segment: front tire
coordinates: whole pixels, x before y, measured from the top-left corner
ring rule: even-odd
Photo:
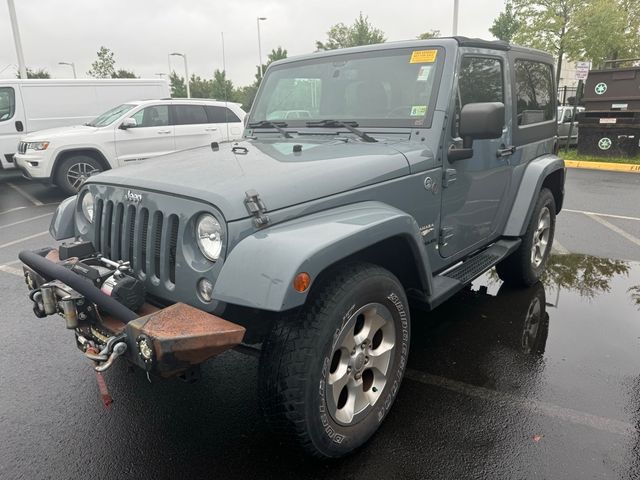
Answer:
[[[549,189],[543,188],[539,195],[526,231],[522,238],[522,242],[516,251],[496,266],[497,275],[507,284],[521,286],[531,286],[539,280],[546,266],[551,250],[555,232],[556,208],[554,197]]]
[[[99,161],[92,157],[87,155],[76,155],[62,160],[58,168],[54,179],[57,186],[63,190],[67,195],[75,195],[89,176],[99,173],[104,170]]]
[[[300,445],[307,453],[320,458],[336,458],[344,456],[362,445],[374,434],[387,414],[397,394],[407,362],[410,334],[410,319],[407,300],[402,286],[395,276],[386,270],[370,264],[359,263],[342,267],[334,271],[310,293],[305,306],[298,312],[278,320],[263,346],[260,368],[260,399],[266,419],[276,432]]]

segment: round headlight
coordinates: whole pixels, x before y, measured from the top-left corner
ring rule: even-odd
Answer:
[[[81,205],[82,211],[86,219],[91,223],[93,222],[94,210],[94,197],[90,192],[86,192],[83,196],[81,201]]]
[[[222,249],[222,228],[220,224],[214,216],[209,214],[203,214],[198,220],[196,227],[196,235],[198,245],[203,255],[208,259],[215,262],[220,256]]]

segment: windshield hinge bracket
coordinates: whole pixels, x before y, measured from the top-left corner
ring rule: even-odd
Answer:
[[[259,194],[256,190],[249,190],[245,192],[244,203],[248,213],[254,217],[253,222],[257,228],[261,228],[267,225],[270,221],[269,217],[265,213],[267,209]]]

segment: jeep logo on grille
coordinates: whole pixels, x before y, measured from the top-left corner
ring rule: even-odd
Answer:
[[[125,195],[125,200],[129,202],[135,203],[139,203],[142,199],[142,195],[138,193],[135,193],[130,190],[129,189]]]

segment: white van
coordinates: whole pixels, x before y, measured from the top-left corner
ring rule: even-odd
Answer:
[[[170,97],[170,89],[166,80],[160,79],[34,79],[27,80],[14,79],[0,79],[0,168],[14,168],[13,158],[21,138],[28,133],[46,129],[86,123],[105,111],[117,105],[133,100],[157,99]]]
[[[152,159],[158,156],[189,148],[240,139],[243,133],[245,113],[238,103],[199,99],[167,99],[159,100],[131,101],[113,108],[83,125],[42,130],[23,137],[18,146],[14,159],[16,167],[20,169],[26,178],[54,184],[69,194],[74,194],[88,177],[102,171]]]

